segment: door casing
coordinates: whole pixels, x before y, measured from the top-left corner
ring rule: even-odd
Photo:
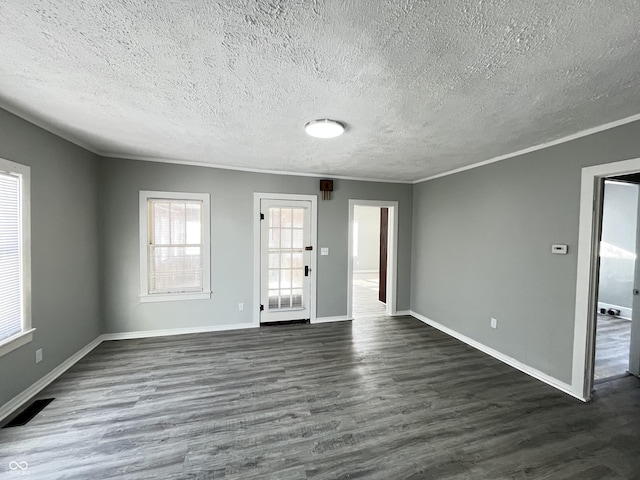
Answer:
[[[317,196],[313,195],[284,194],[276,193],[264,193],[254,192],[254,250],[253,254],[254,274],[253,303],[253,324],[256,328],[260,326],[261,274],[261,240],[260,209],[262,200],[296,200],[309,201],[311,205],[310,210],[310,237],[313,248],[310,257],[310,322],[315,322],[317,311],[316,302],[317,278]]]
[[[599,248],[602,214],[603,182],[606,177],[635,173],[640,171],[640,158],[621,161],[582,168],[577,262],[576,289],[572,375],[570,393],[584,401],[591,400],[594,377],[595,335],[598,284]]]
[[[387,297],[386,308],[386,314],[390,316],[397,315],[397,263],[398,253],[397,249],[398,227],[398,202],[394,201],[349,199],[348,250],[348,281],[347,318],[353,319],[353,233],[354,211],[354,206],[364,206],[385,207],[389,209],[388,224],[389,222],[388,252],[387,285],[386,293]]]

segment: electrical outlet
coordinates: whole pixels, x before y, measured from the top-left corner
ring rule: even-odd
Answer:
[[[35,363],[39,363],[42,361],[43,357],[43,352],[42,348],[38,349],[37,349],[35,353]]]
[[[238,306],[238,311],[244,311],[244,303],[239,303]]]
[[[491,318],[491,328],[496,329],[497,329],[497,319],[493,318]]]

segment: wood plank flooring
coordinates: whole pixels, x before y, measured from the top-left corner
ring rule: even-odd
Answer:
[[[629,366],[630,334],[631,328],[631,321],[607,315],[602,315],[598,314],[597,319],[594,379],[599,380],[618,375],[625,374]]]
[[[361,318],[377,316],[384,316],[386,312],[386,305],[378,300],[379,281],[378,272],[368,273],[354,272],[353,277],[353,318],[357,319]]]
[[[260,329],[109,342],[103,343],[38,396],[57,398],[26,426],[0,430],[0,479],[270,479],[345,479],[640,479],[640,381],[633,376],[603,384],[594,401],[586,405],[409,317],[391,318],[380,317],[340,323],[264,327]],[[10,470],[11,462],[28,462],[27,470]]]

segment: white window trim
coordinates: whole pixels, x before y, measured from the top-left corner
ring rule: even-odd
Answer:
[[[0,357],[18,348],[27,344],[33,340],[33,332],[36,330],[32,326],[31,291],[31,231],[30,200],[31,196],[30,191],[30,167],[25,165],[18,164],[5,159],[0,158],[0,171],[16,175],[20,175],[21,179],[20,189],[21,193],[22,245],[22,262],[23,310],[23,323],[21,332],[0,342]]]
[[[140,253],[140,293],[139,297],[141,303],[206,299],[211,299],[211,264],[210,253],[211,249],[210,206],[210,194],[197,193],[151,191],[140,191],[139,203]],[[148,234],[148,199],[191,200],[197,200],[202,202],[203,206],[203,292],[168,293],[148,293],[148,254],[147,250],[149,241]]]

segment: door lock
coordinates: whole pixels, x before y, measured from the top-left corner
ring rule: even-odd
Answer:
[[[310,272],[309,266],[305,266],[305,277],[309,276],[309,270]]]
[[[636,289],[633,290],[633,295],[638,295],[640,294],[640,290]]]

